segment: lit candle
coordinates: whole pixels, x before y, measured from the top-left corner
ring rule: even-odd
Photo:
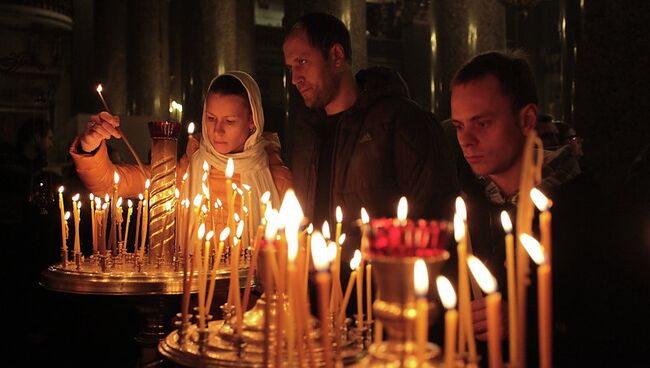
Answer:
[[[522,234],[520,238],[522,245],[533,260],[538,266],[537,270],[538,292],[538,323],[540,368],[550,368],[552,365],[552,296],[551,273],[551,268],[542,248],[539,243],[531,236],[527,234]]]
[[[108,217],[106,213],[108,209],[108,202],[105,201],[102,205],[102,229],[100,233],[100,236],[101,240],[99,244],[100,248],[100,253],[101,255],[105,255],[106,251],[106,236],[108,221]]]
[[[124,240],[124,250],[126,251],[127,249],[129,232],[130,222],[130,218],[132,214],[132,210],[133,202],[129,199],[127,202],[128,208],[127,213],[126,226]]]
[[[488,359],[490,368],[497,368],[502,366],[501,337],[501,293],[496,291],[496,281],[482,262],[475,257],[470,255],[467,261],[470,271],[483,291],[488,294],[486,298],[488,342]]]
[[[501,220],[503,228],[506,233],[505,239],[506,255],[507,280],[508,298],[509,355],[510,365],[513,366],[518,366],[518,360],[517,355],[518,349],[518,343],[517,335],[518,331],[517,326],[517,320],[516,316],[517,312],[517,307],[515,273],[514,248],[514,239],[512,233],[512,223],[508,214],[506,211],[501,211]]]
[[[213,298],[216,281],[217,271],[219,268],[221,258],[223,253],[225,240],[229,237],[230,233],[230,229],[226,227],[221,232],[219,237],[219,241],[217,250],[212,267],[212,276],[210,282],[210,288],[208,293],[206,311],[209,313],[211,309],[211,306]]]
[[[116,207],[117,211],[117,224],[118,242],[118,246],[122,241],[123,238],[122,235],[123,211],[122,209],[123,199],[122,197],[119,197],[117,203]],[[121,248],[118,250],[121,251]]]
[[[356,286],[357,308],[357,328],[360,336],[362,335],[363,327],[363,272],[365,267],[363,263],[363,256],[359,250],[355,250],[355,257],[358,253],[359,261],[359,266],[358,271],[356,275]]]
[[[141,220],[142,206],[143,198],[144,198],[142,193],[141,192],[138,196],[139,200],[136,213],[136,225],[135,232],[134,247],[134,251],[133,249],[134,254],[137,254],[138,247],[139,241],[140,224]]]
[[[352,271],[346,288],[341,309],[338,316],[340,325],[344,322],[347,306],[351,297],[352,290],[356,279],[357,270],[360,264],[361,259],[361,255],[359,250],[355,250],[354,256],[350,261],[350,267]]]
[[[198,241],[195,243],[193,259],[194,269],[198,270],[198,310],[199,314],[198,323],[198,327],[201,329],[205,328],[205,312],[204,308],[205,306],[203,302],[205,299],[205,283],[202,281],[204,273],[202,269],[201,254],[200,245],[205,234],[205,223],[200,223],[197,234],[198,236]]]
[[[257,233],[254,240],[252,252],[251,260],[247,277],[244,292],[243,303],[242,301],[243,308],[247,309],[250,299],[250,295],[253,278],[256,269],[258,257],[259,256],[260,244],[265,231],[265,225],[264,220],[259,224]]]
[[[308,281],[309,271],[311,267],[311,238],[314,228],[313,224],[311,222],[306,230],[307,232],[307,238],[305,244],[305,266],[303,272],[304,272],[303,279],[303,290],[306,291],[308,287]]]
[[[100,220],[102,212],[102,205],[101,198],[95,196],[94,201],[95,210],[93,215],[95,224],[95,231],[93,243],[93,254],[99,254],[99,247],[100,239],[102,238],[101,233],[101,227]]]
[[[413,277],[415,292],[417,297],[416,302],[416,334],[417,352],[418,366],[421,367],[425,364],[425,355],[428,337],[428,316],[429,310],[428,306],[427,295],[429,284],[428,272],[425,262],[421,259],[419,259],[414,262]]]
[[[444,346],[445,352],[444,357],[445,367],[450,368],[455,366],[454,364],[456,356],[456,335],[458,319],[458,313],[456,309],[456,303],[457,301],[456,294],[449,280],[443,276],[438,276],[436,282],[439,295],[443,305],[447,310],[445,314],[445,335]]]
[[[328,303],[330,276],[328,271],[329,265],[329,258],[327,254],[325,239],[320,232],[316,231],[311,238],[312,243],[311,247],[313,264],[317,272],[315,279],[317,285],[318,291],[319,314],[321,331],[321,342],[323,350],[323,357],[326,367],[333,367],[332,350],[332,345],[330,337],[330,315]]]
[[[342,228],[342,223],[343,217],[342,210],[340,206],[337,206],[335,211],[336,221],[335,241],[338,239],[341,234]]]
[[[243,222],[239,222],[237,226],[236,236],[233,240],[231,251],[231,282],[233,294],[233,300],[235,305],[236,319],[236,332],[240,337],[242,333],[242,312],[239,281],[239,262],[241,245],[239,245],[243,231]]]
[[[372,265],[368,263],[365,267],[366,281],[366,316],[367,324],[369,327],[372,320]],[[368,247],[368,237],[369,223],[370,219],[366,209],[362,207],[360,213],[361,211],[361,218],[362,224],[361,228],[362,232],[361,249],[362,256],[363,258],[367,257]]]
[[[295,340],[294,327],[294,320],[297,331],[302,331],[302,324],[300,318],[297,318],[299,313],[297,301],[297,296],[299,291],[298,284],[298,271],[296,267],[296,260],[299,248],[299,242],[298,238],[299,228],[304,216],[302,210],[293,190],[289,189],[285,194],[283,202],[280,209],[280,215],[285,223],[285,235],[287,243],[288,271],[287,293],[289,300],[286,320],[288,324],[287,333],[288,340],[287,349],[287,365],[292,367],[293,349]],[[300,335],[298,339],[299,343],[297,347],[298,351],[298,365],[303,366],[302,351],[302,339]]]
[[[69,236],[69,229],[68,222],[67,222],[71,216],[70,212],[68,211],[66,211],[64,215],[64,225],[63,234],[64,240],[63,238],[64,244],[65,244]],[[66,255],[67,253],[67,246],[66,248]]]
[[[95,197],[93,193],[89,194],[90,205],[91,211],[90,209],[91,219],[91,228],[92,240],[93,254],[96,253],[97,248],[96,239],[96,229],[95,208]]]
[[[80,216],[78,206],[79,202],[78,201],[80,196],[79,192],[72,197],[73,213],[72,211],[74,221],[75,235],[73,249],[74,254],[80,254],[80,245],[79,228]]]
[[[467,347],[469,351],[469,361],[473,363],[477,362],[476,346],[472,319],[469,278],[467,266],[467,257],[466,230],[465,226],[466,212],[465,204],[461,197],[457,197],[456,202],[456,212],[454,218],[454,234],[457,245],[458,260],[459,298],[459,344],[458,349],[459,353],[464,353]]]
[[[369,327],[373,319],[372,312],[372,264],[366,264],[366,319]]]
[[[226,178],[225,184],[227,205],[228,205],[227,214],[227,227],[232,228],[232,217],[234,213],[234,205],[232,183],[232,177],[234,173],[234,162],[232,158],[228,158],[225,172]]]
[[[537,209],[541,212],[539,218],[539,224],[541,239],[541,244],[543,248],[546,261],[546,263],[551,264],[552,256],[552,249],[551,214],[549,210],[552,205],[552,201],[546,197],[543,193],[536,188],[532,188],[530,194],[531,198]]]
[[[67,249],[66,238],[67,240],[66,231],[66,227],[65,212],[63,198],[62,194],[64,190],[64,186],[60,186],[58,189],[59,197],[59,201],[60,217],[61,225],[62,253],[68,254],[67,253]]]
[[[142,222],[142,226],[140,252],[140,258],[143,259],[144,255],[146,238],[148,225],[148,208],[149,192],[148,190],[150,185],[150,181],[148,178],[145,182],[145,187],[143,205]]]
[[[104,98],[102,93],[103,89],[103,88],[102,84],[98,84],[96,90],[104,108],[106,112],[110,112],[105,99]]]
[[[398,204],[397,212],[397,216],[400,226],[405,226],[407,222],[408,212],[408,203],[406,197],[402,196],[399,201]]]
[[[252,204],[252,190],[251,186],[246,184],[242,184],[242,186],[246,192],[247,194],[247,208],[249,209],[247,213],[248,215],[248,219],[247,217],[248,222],[247,226],[249,233],[249,238],[251,242],[254,240],[254,228],[255,224],[253,224],[253,208],[254,208]]]
[[[117,256],[117,240],[118,234],[117,230],[118,224],[118,203],[117,205],[118,197],[118,189],[120,178],[119,174],[114,170],[114,179],[112,195],[111,200],[111,232],[109,237],[109,241],[111,249],[113,256]]]

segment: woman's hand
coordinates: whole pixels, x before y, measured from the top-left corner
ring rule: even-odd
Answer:
[[[107,112],[101,112],[100,114],[91,116],[84,131],[79,138],[81,149],[85,152],[92,152],[100,145],[103,140],[109,139],[112,137],[121,138],[121,135],[117,128],[120,126],[120,120],[119,116],[114,116]]]

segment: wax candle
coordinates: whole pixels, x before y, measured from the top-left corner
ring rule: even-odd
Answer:
[[[96,238],[96,229],[95,208],[95,197],[93,193],[89,193],[90,206],[91,224],[92,244],[93,250],[93,254],[95,253],[97,249]]]
[[[117,251],[121,252],[121,245],[123,238],[122,234],[123,214],[122,206],[123,202],[123,198],[119,197],[116,205],[117,217],[116,216],[117,222],[118,246],[120,247]]]
[[[357,308],[357,328],[360,336],[362,335],[363,327],[363,280],[363,271],[365,270],[365,266],[363,263],[363,257],[359,250],[355,250],[355,257],[358,253],[359,262],[359,266],[358,271],[356,275],[356,286]]]
[[[516,291],[514,253],[514,239],[512,233],[512,224],[509,216],[506,211],[501,211],[501,219],[502,225],[506,234],[505,238],[506,256],[508,303],[509,355],[510,366],[518,366],[518,356],[517,354],[519,350],[518,345],[519,342],[517,338],[518,331],[517,324],[517,304]]]
[[[373,319],[372,310],[372,264],[366,264],[366,316],[367,324],[369,327]]]
[[[71,216],[70,212],[66,211],[64,215],[64,220],[63,237],[63,241],[65,245],[69,236],[69,229],[68,222],[67,222]],[[66,255],[66,261],[67,259],[67,245],[64,249],[64,251]]]
[[[457,209],[454,218],[454,234],[457,244],[458,261],[459,297],[459,328],[459,345],[458,347],[459,353],[464,353],[467,347],[469,351],[469,362],[476,362],[477,358],[476,351],[476,346],[472,321],[471,308],[469,278],[467,267],[467,252],[465,222],[464,217],[466,217],[465,207],[461,197],[457,197]]]
[[[436,280],[439,295],[443,305],[446,309],[445,316],[444,359],[445,367],[450,368],[455,366],[456,352],[456,335],[458,319],[458,313],[456,309],[456,303],[457,301],[455,292],[451,283],[445,276],[438,276]]]
[[[206,293],[205,292],[205,283],[201,281],[203,281],[203,277],[204,273],[202,269],[202,259],[201,254],[200,245],[205,234],[205,223],[200,223],[197,234],[198,236],[198,241],[195,243],[193,259],[194,267],[198,272],[198,310],[199,314],[198,323],[199,328],[201,329],[205,328],[205,317],[204,302]]]
[[[413,275],[413,279],[416,296],[416,336],[417,356],[418,366],[422,367],[426,360],[426,351],[428,336],[428,306],[427,295],[429,284],[428,273],[426,265],[422,259],[417,259],[414,264]]]
[[[60,186],[58,189],[59,200],[59,204],[61,227],[62,250],[62,253],[67,253],[66,234],[65,227],[66,229],[65,212],[62,192],[63,193],[64,190],[64,186]]]
[[[79,203],[80,205],[79,198],[80,196],[78,192],[72,198],[73,211],[72,212],[74,221],[75,235],[73,246],[73,250],[74,254],[80,254],[80,242],[79,231],[80,215],[78,207]]]
[[[230,229],[226,227],[222,230],[220,234],[219,239],[217,250],[212,267],[212,274],[210,282],[210,286],[207,299],[206,308],[207,313],[210,313],[212,301],[213,299],[216,281],[217,271],[218,271],[221,259],[225,245],[224,244],[225,240],[229,237],[230,233]]]
[[[496,291],[496,281],[484,264],[474,256],[470,255],[467,261],[471,272],[474,277],[483,291],[488,294],[486,298],[486,302],[488,335],[488,360],[490,368],[498,368],[502,366],[501,337],[501,293]]]
[[[133,201],[132,203],[131,199],[127,200],[127,204],[128,208],[127,213],[126,226],[124,240],[124,248],[125,252],[127,250],[128,238],[129,234],[130,218],[132,214]]]
[[[315,279],[317,285],[318,293],[319,316],[321,331],[321,342],[323,350],[323,357],[326,367],[333,367],[332,349],[332,345],[330,337],[330,313],[328,304],[329,298],[330,273],[328,272],[329,264],[329,258],[327,254],[325,239],[319,231],[313,233],[311,249],[315,268],[317,272]]]
[[[136,226],[134,234],[135,234],[134,245],[133,250],[134,254],[137,254],[139,239],[139,235],[141,218],[142,208],[143,194],[141,193],[137,195],[139,199],[137,208],[136,213],[135,224]]]
[[[305,266],[303,270],[303,278],[302,287],[305,292],[308,287],[309,270],[310,270],[312,264],[311,257],[311,238],[314,228],[313,224],[311,222],[306,229],[307,233],[307,237],[305,243]]]
[[[530,194],[532,201],[540,212],[539,220],[539,224],[541,239],[541,244],[543,248],[546,261],[546,263],[551,264],[552,256],[552,238],[551,225],[552,217],[549,210],[552,205],[552,201],[547,198],[541,191],[536,188],[532,188]]]
[[[538,266],[537,270],[538,286],[538,327],[539,345],[540,367],[547,368],[552,367],[552,297],[551,274],[551,269],[550,265],[545,257],[544,251],[539,243],[536,239],[525,233],[520,236],[521,244],[533,260]]]
[[[232,220],[234,212],[234,201],[232,197],[233,193],[232,184],[232,177],[234,173],[234,162],[232,158],[228,158],[227,164],[225,172],[226,178],[225,184],[227,205],[228,206],[227,213],[227,227],[232,228]]]
[[[361,256],[359,250],[356,250],[353,257],[350,262],[350,267],[352,271],[346,288],[343,300],[341,309],[338,315],[339,323],[340,324],[344,323],[346,312],[347,306],[351,297],[351,294],[357,278],[356,276],[361,259]]]
[[[150,185],[150,181],[148,178],[145,182],[145,187],[143,203],[142,224],[141,240],[140,247],[140,259],[143,261],[144,257],[146,238],[148,227],[148,212],[149,192],[148,190]]]

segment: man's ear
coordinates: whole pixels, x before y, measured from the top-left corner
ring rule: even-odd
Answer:
[[[338,67],[342,66],[345,62],[345,52],[342,45],[339,43],[335,43],[330,49],[329,54],[329,58],[332,63],[337,67]]]
[[[519,122],[521,130],[524,135],[528,135],[530,131],[535,129],[537,123],[538,109],[537,105],[533,103],[529,103],[519,110]]]

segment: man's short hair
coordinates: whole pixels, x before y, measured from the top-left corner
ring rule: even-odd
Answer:
[[[297,31],[302,31],[306,34],[311,46],[320,50],[324,58],[327,59],[332,46],[337,43],[342,45],[344,52],[346,61],[351,61],[352,53],[350,35],[348,30],[341,20],[332,15],[324,13],[311,13],[301,16],[293,25],[287,34],[287,37]]]
[[[500,83],[501,92],[512,100],[513,111],[517,112],[529,103],[538,104],[538,96],[533,73],[530,65],[525,55],[522,51],[518,50],[507,53],[495,51],[488,52],[477,55],[468,62],[457,72],[452,81],[452,87],[468,83],[482,78],[488,75],[493,75]]]

